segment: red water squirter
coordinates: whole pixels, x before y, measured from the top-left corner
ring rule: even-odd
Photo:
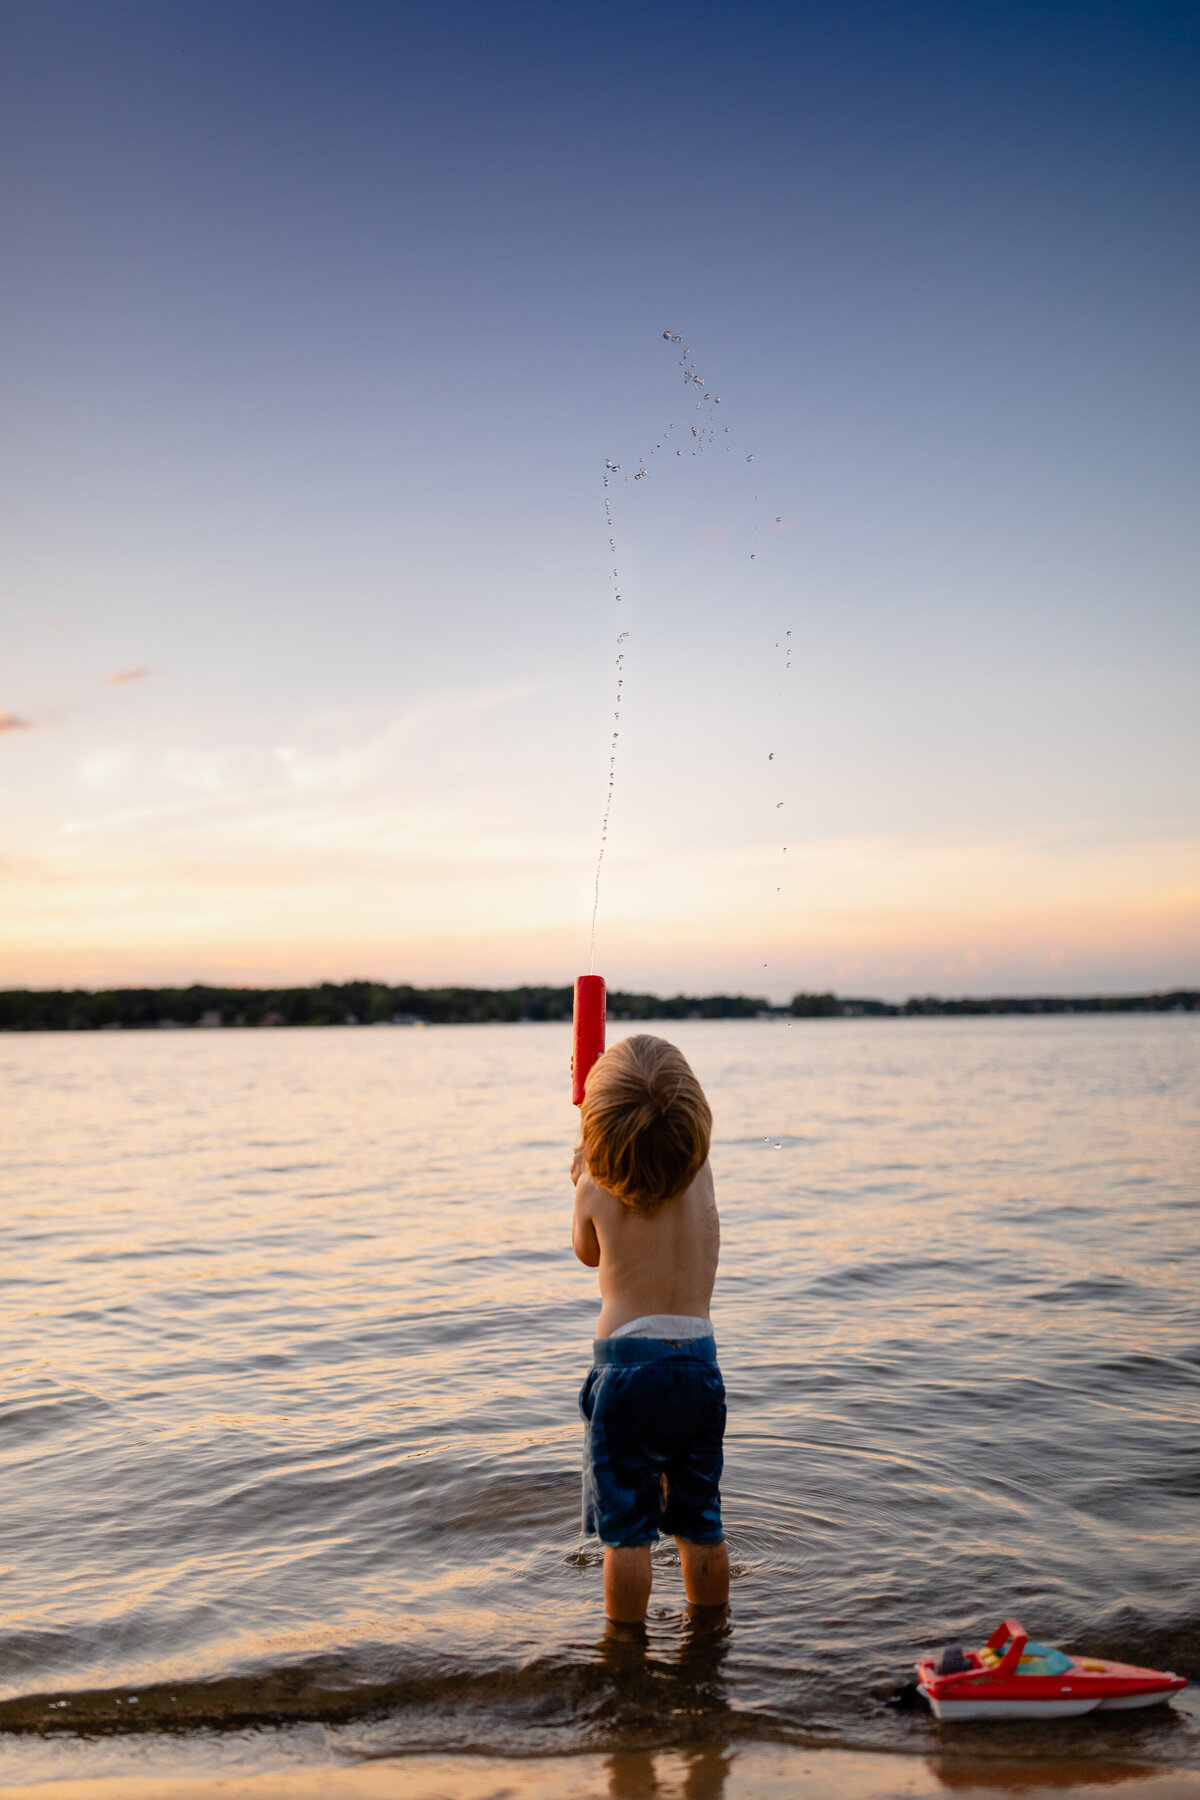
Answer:
[[[576,978],[574,990],[572,1076],[572,1100],[577,1106],[582,1102],[587,1075],[605,1048],[606,1008],[606,990],[604,978],[589,973]]]

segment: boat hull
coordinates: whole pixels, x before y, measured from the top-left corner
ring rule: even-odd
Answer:
[[[918,1691],[927,1699],[937,1719],[947,1722],[992,1719],[1038,1718],[1053,1719],[1078,1716],[1097,1709],[1101,1703],[1098,1698],[1090,1697],[1035,1701],[1031,1700],[943,1699],[931,1693],[922,1684]],[[1166,1695],[1154,1695],[1153,1700],[1163,1699]],[[1147,1704],[1151,1702],[1139,1699],[1136,1704]]]
[[[1178,1690],[1173,1688],[1169,1690],[1109,1697],[1099,1701],[1097,1710],[1107,1711],[1139,1709],[1161,1703],[1169,1698],[1171,1693]]]

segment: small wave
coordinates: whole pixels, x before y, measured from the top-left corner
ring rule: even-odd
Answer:
[[[1097,1367],[1107,1373],[1118,1375],[1126,1380],[1165,1386],[1183,1384],[1194,1389],[1200,1380],[1193,1361],[1187,1356],[1164,1356],[1148,1351],[1131,1352],[1099,1361]]]
[[[1065,1646],[1072,1652],[1110,1658],[1148,1667],[1173,1670],[1193,1682],[1200,1680],[1200,1616],[1175,1619],[1168,1616],[1155,1616],[1132,1606],[1121,1606],[1113,1609],[1084,1634],[1080,1632],[1078,1644],[1073,1640]]]
[[[772,1132],[768,1138],[762,1134],[718,1139],[713,1140],[715,1148],[743,1148],[760,1149],[769,1146],[778,1148],[813,1147],[825,1141],[820,1135]]]
[[[24,1696],[0,1702],[0,1733],[119,1735],[235,1730],[303,1724],[338,1726],[387,1721],[393,1740],[413,1749],[442,1743],[451,1729],[461,1749],[497,1746],[514,1732],[550,1729],[579,1745],[665,1743],[754,1732],[757,1722],[727,1702],[721,1672],[730,1633],[726,1624],[695,1626],[683,1620],[651,1650],[629,1637],[611,1637],[590,1657],[569,1656],[485,1669],[460,1667],[374,1672],[328,1659],[230,1677]]]
[[[1147,1298],[1147,1290],[1140,1284],[1115,1274],[1107,1274],[1068,1281],[1051,1288],[1031,1293],[1030,1299],[1041,1304],[1086,1304],[1096,1302],[1122,1302],[1129,1305],[1143,1306]]]
[[[849,1289],[901,1285],[916,1277],[924,1277],[936,1273],[960,1274],[978,1280],[980,1266],[964,1258],[900,1258],[884,1261],[853,1264],[829,1272],[817,1277],[806,1286],[808,1294],[833,1293]]]
[[[7,1451],[67,1427],[74,1428],[88,1415],[109,1413],[111,1404],[100,1396],[80,1388],[53,1392],[32,1392],[13,1396],[0,1414],[0,1428]]]
[[[1026,1208],[1021,1215],[1025,1221],[1041,1221],[1092,1220],[1104,1217],[1104,1208],[1076,1201],[1055,1201]]]

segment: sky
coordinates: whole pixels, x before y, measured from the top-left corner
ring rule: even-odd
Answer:
[[[626,989],[864,995],[1124,992],[1200,981],[1200,506],[1200,13],[1193,5],[1011,0],[694,0],[584,7],[513,0],[0,0],[3,626],[0,643],[0,985],[375,980],[562,984],[587,967],[601,821],[617,756],[596,923],[596,970]]]

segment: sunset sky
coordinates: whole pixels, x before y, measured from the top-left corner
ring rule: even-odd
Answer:
[[[598,924],[597,969],[626,988],[866,994],[1123,991],[1200,981],[1200,355],[1200,11],[1193,4],[983,0],[563,4],[308,0],[4,0],[1,10],[4,631],[0,659],[0,985],[374,978],[453,983],[565,982],[585,967],[621,631],[623,714]],[[615,599],[602,482],[609,457],[621,597]]]

